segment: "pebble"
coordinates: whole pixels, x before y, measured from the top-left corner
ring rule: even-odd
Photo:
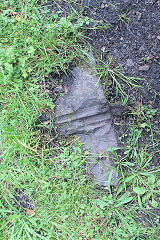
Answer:
[[[142,14],[141,12],[137,12],[137,18],[139,22],[140,18],[141,20]]]
[[[128,59],[126,64],[128,64],[126,65],[130,67],[135,65],[134,64],[134,63],[132,59]]]
[[[160,40],[160,35],[159,36],[158,34],[157,39]]]
[[[144,66],[140,66],[139,69],[141,71],[148,71],[149,69],[149,65],[142,65]]]
[[[106,49],[104,45],[101,49],[102,52],[105,52]]]
[[[101,4],[101,9],[104,9],[105,7],[104,3]]]
[[[102,43],[104,42],[104,39],[100,38],[99,37],[99,42]]]

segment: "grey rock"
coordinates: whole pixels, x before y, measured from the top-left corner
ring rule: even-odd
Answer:
[[[142,65],[144,66],[140,66],[139,69],[141,71],[148,71],[149,69],[149,65]]]
[[[111,162],[110,160],[106,158],[102,158],[101,160],[97,160],[97,162],[94,161],[91,165],[89,170],[90,170],[89,174],[92,175],[92,174],[94,175],[95,183],[99,185],[106,186],[107,186],[107,182],[108,178],[110,172],[112,171],[112,185],[117,185],[117,176],[114,171],[115,170],[110,168],[112,168]]]
[[[112,163],[109,152],[106,150],[109,150],[110,146],[115,147],[117,146],[117,140],[116,135],[112,127],[111,123],[111,119],[110,108],[104,95],[103,90],[101,84],[96,76],[96,71],[90,70],[83,66],[84,67],[75,67],[72,71],[72,77],[68,79],[70,86],[66,83],[68,88],[68,92],[63,96],[59,96],[55,103],[55,122],[58,127],[58,130],[60,134],[65,136],[75,134],[79,137],[80,140],[83,144],[83,148],[90,152],[91,155],[88,160],[89,166],[87,170],[88,174],[92,177],[97,184],[106,186],[107,184],[108,176],[112,169],[113,169],[112,175],[112,180],[111,184],[114,185],[118,184],[116,172],[113,168],[113,161]],[[104,155],[103,159],[99,158],[99,156],[103,156]],[[94,62],[92,62],[92,67],[93,69]]]

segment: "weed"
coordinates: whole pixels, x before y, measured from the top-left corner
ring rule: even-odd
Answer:
[[[97,67],[98,75],[99,75],[99,79],[102,80],[104,87],[105,88],[108,84],[108,86],[111,85],[115,86],[116,90],[116,94],[120,94],[122,102],[125,105],[127,102],[129,97],[127,92],[127,88],[142,88],[140,84],[139,85],[139,81],[142,81],[142,79],[133,77],[129,77],[125,75],[121,72],[119,67],[116,67],[112,56],[110,56],[107,63],[102,62],[100,59],[99,64]],[[107,93],[106,94],[107,96]]]
[[[129,23],[129,18],[128,18],[126,13],[121,13],[123,14],[119,15],[119,21],[121,21],[123,23],[128,25]]]
[[[149,61],[149,57],[142,57],[142,58],[139,62],[139,64],[143,64],[148,62]]]
[[[136,124],[136,128],[137,128],[142,131],[143,131],[143,134],[148,133],[149,133],[152,140],[152,143],[154,147],[156,144],[156,140],[154,140],[154,137],[155,133],[159,130],[154,127],[154,117],[158,114],[158,110],[157,109],[153,109],[151,105],[147,106],[143,105],[142,100],[142,98],[137,107],[137,108],[135,107],[131,114],[133,116],[134,120],[134,124]]]
[[[138,203],[141,208],[151,201],[151,207],[158,207],[158,203],[155,199],[159,194],[159,186],[160,182],[159,173],[159,168],[153,168],[155,169],[150,168],[150,164],[156,153],[159,152],[158,146],[153,146],[152,142],[148,138],[148,144],[143,142],[143,129],[138,129],[136,125],[132,124],[129,131],[129,137],[125,143],[125,149],[123,157],[119,161],[119,158],[115,151],[111,151],[117,160],[117,165],[119,170],[121,174],[120,185],[117,191],[118,194],[124,190],[129,189],[131,194],[137,194]]]

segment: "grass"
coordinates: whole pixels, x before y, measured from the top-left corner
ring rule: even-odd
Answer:
[[[30,239],[34,240],[39,239],[113,239],[117,240],[138,239],[159,239],[159,218],[152,210],[157,208],[160,187],[159,168],[151,168],[150,163],[158,152],[158,145],[155,135],[159,131],[152,126],[157,110],[147,108],[141,103],[140,109],[134,109],[132,116],[133,120],[121,140],[123,144],[122,150],[123,154],[111,149],[120,176],[119,185],[114,191],[112,188],[99,190],[85,176],[86,155],[82,151],[79,142],[67,142],[58,138],[52,148],[42,139],[42,131],[45,131],[44,135],[49,135],[54,123],[50,122],[47,126],[38,123],[38,117],[44,112],[54,112],[54,104],[45,91],[40,87],[50,72],[58,73],[66,71],[72,61],[85,60],[88,53],[84,50],[87,46],[84,40],[84,27],[88,19],[79,16],[76,21],[73,15],[67,18],[61,17],[57,14],[50,16],[45,9],[41,10],[36,6],[36,1],[30,1],[26,3],[21,1],[4,1],[0,6],[1,43],[0,48],[0,100],[1,118],[0,132],[1,136],[0,189],[0,239],[10,239],[15,240]],[[115,84],[117,90],[121,95],[124,104],[128,94],[124,91],[123,86],[135,87],[137,83],[131,78],[126,77],[118,70],[109,65],[99,67],[100,78],[108,77],[108,81]],[[16,188],[20,190],[22,194],[21,201],[22,205],[17,198]],[[142,142],[149,132],[150,136],[147,141]],[[24,205],[25,199],[26,195],[28,205]],[[33,209],[30,209],[29,204],[34,205]],[[120,78],[124,85],[120,85]]]
[[[130,88],[131,89],[135,89],[139,88],[140,89],[142,88],[140,84],[140,82],[144,81],[144,80],[140,78],[125,76],[122,72],[118,65],[117,67],[112,56],[109,56],[107,62],[104,62],[100,59],[99,59],[96,67],[99,78],[101,81],[103,85],[104,93],[108,96],[107,91],[108,93],[108,87],[112,85],[113,86],[115,86],[116,94],[116,95],[120,95],[121,100],[124,105],[128,102],[129,96],[128,92]]]

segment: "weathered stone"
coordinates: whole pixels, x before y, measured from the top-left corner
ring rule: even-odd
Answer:
[[[117,141],[116,136],[113,129],[111,125],[111,118],[110,109],[106,99],[104,95],[103,90],[101,84],[98,79],[95,75],[95,73],[90,70],[87,70],[83,67],[77,67],[72,70],[72,77],[66,81],[66,86],[68,90],[64,96],[59,96],[55,103],[55,122],[58,127],[58,130],[60,134],[65,136],[75,134],[79,137],[80,141],[84,143],[84,148],[90,152],[92,157],[89,158],[90,166],[87,171],[89,172],[90,176],[94,176],[94,179],[97,184],[106,186],[107,184],[108,176],[112,168],[113,163],[109,157],[107,150],[111,147],[109,146],[116,147],[117,145]],[[117,181],[116,182],[117,176],[115,170],[113,170],[112,175],[112,185],[116,185]],[[100,158],[104,153],[106,157]],[[67,84],[70,82],[72,84]]]

